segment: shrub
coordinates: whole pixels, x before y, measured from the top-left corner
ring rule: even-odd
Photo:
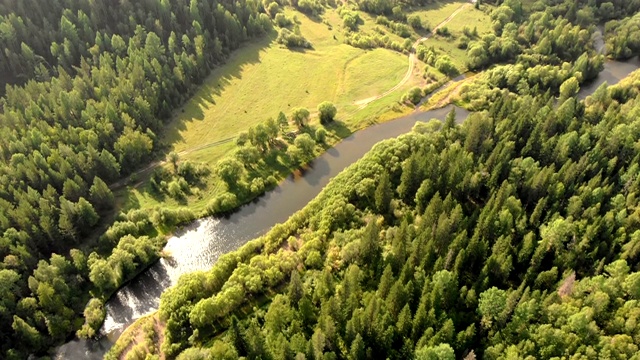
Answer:
[[[225,192],[212,200],[209,204],[207,208],[209,214],[220,214],[229,212],[235,209],[239,204],[237,198],[235,194],[229,192]]]
[[[415,29],[422,29],[423,27],[422,22],[419,16],[415,15],[413,15],[408,17],[407,21],[410,26]]]
[[[279,27],[284,28],[293,25],[293,20],[282,13],[277,13],[274,20],[276,25]]]
[[[452,77],[458,75],[459,72],[449,57],[445,55],[446,56],[443,56],[439,57],[435,64],[435,66],[439,71],[448,76]]]
[[[402,102],[410,102],[415,105],[419,103],[423,96],[422,89],[418,87],[412,87],[402,98]]]
[[[274,17],[279,13],[280,9],[279,5],[275,2],[272,2],[268,5],[267,10],[268,14],[272,17]]]
[[[325,129],[323,128],[318,128],[315,133],[315,137],[317,142],[320,143],[325,143],[326,139],[326,135],[327,133]]]
[[[293,32],[285,28],[281,28],[279,32],[278,36],[276,40],[279,43],[284,45],[289,48],[299,47],[306,48],[311,48],[311,45],[303,36]]]
[[[319,104],[317,109],[320,115],[320,120],[322,124],[325,124],[331,121],[333,121],[337,113],[337,110],[334,104],[330,102],[326,101],[323,102]]]
[[[437,29],[436,32],[437,35],[447,37],[451,36],[451,34],[448,28],[446,26]]]
[[[259,195],[264,193],[265,189],[265,183],[263,178],[259,177],[252,179],[250,187],[250,190],[253,195]]]

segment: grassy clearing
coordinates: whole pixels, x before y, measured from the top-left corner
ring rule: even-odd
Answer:
[[[314,50],[292,51],[273,42],[274,35],[239,50],[225,66],[216,69],[193,99],[184,107],[184,111],[168,127],[163,141],[179,152],[218,140],[234,136],[241,131],[268,118],[277,116],[279,111],[287,112],[293,108],[300,106],[314,109],[321,102],[327,100],[335,103],[339,112],[361,97],[381,92],[391,87],[401,79],[407,66],[406,56],[382,49],[368,52],[343,44],[332,36],[338,33],[338,29],[330,30],[326,24],[314,21],[297,12],[289,11],[288,16],[297,16],[303,35],[313,44]],[[219,151],[212,150],[206,160],[213,161],[219,158]]]
[[[450,16],[454,11],[458,9],[463,5],[469,3],[468,1],[441,1],[422,7],[418,8],[415,10],[410,12],[408,15],[418,15],[423,21],[427,21],[432,29]]]
[[[464,27],[468,27],[471,29],[476,28],[478,32],[479,36],[492,32],[490,13],[493,8],[489,5],[482,5],[481,10],[477,9],[473,6],[469,6],[459,13],[447,23],[446,27],[456,35],[461,34]]]
[[[166,148],[179,153],[182,160],[212,165],[237,148],[233,141],[214,146],[208,144],[231,138],[270,117],[276,117],[281,110],[288,114],[293,107],[308,107],[313,113],[318,103],[326,100],[334,102],[338,109],[338,118],[346,127],[336,136],[328,137],[327,144],[332,145],[355,130],[406,114],[410,109],[397,105],[397,101],[410,87],[427,85],[422,77],[423,64],[418,65],[409,82],[387,96],[370,103],[364,108],[357,102],[372,98],[393,87],[404,77],[408,64],[408,56],[385,49],[364,50],[343,44],[344,31],[340,17],[334,9],[328,9],[322,16],[322,21],[311,19],[295,10],[287,9],[285,14],[296,18],[304,37],[312,43],[314,49],[297,51],[284,48],[274,42],[275,33],[247,44],[233,54],[226,64],[213,72],[190,101],[177,111],[176,117],[167,127],[161,140]],[[197,214],[203,213],[209,201],[226,190],[226,186],[215,176],[209,176],[184,199],[178,200],[153,192],[148,181],[150,173],[146,172],[130,181],[131,186],[115,193],[119,210],[148,209],[161,206],[169,209],[187,206]],[[447,26],[454,35],[450,38],[433,38],[424,43],[449,55],[459,70],[465,68],[465,51],[456,47],[455,39],[462,34],[462,27],[476,23],[479,34],[490,31],[488,14],[469,6],[455,16]],[[434,26],[442,22],[465,3],[461,0],[437,3],[412,11]],[[402,38],[390,32],[386,27],[375,24],[375,18],[361,12],[364,23],[360,27],[361,32],[383,32],[392,39],[401,42]],[[281,177],[285,177],[293,169],[275,165]],[[425,35],[415,32],[411,37],[416,38]],[[318,119],[312,119],[312,125],[318,126]]]
[[[360,111],[357,102],[380,94],[396,85],[405,75],[408,65],[408,56],[385,49],[363,50],[342,43],[342,21],[334,9],[328,9],[323,16],[324,22],[309,18],[303,14],[287,9],[286,14],[297,19],[304,37],[312,43],[314,49],[297,51],[287,49],[274,42],[275,34],[247,44],[233,54],[226,64],[213,72],[190,101],[177,111],[176,117],[166,128],[161,141],[167,149],[180,153],[180,159],[212,165],[237,147],[233,141],[214,146],[208,144],[233,137],[270,117],[276,117],[280,110],[288,114],[293,107],[307,107],[313,114],[317,105],[323,101],[332,101],[338,109],[338,118],[350,127],[340,133],[345,136],[353,130],[365,127],[371,120],[394,104],[406,90],[420,82],[420,77],[412,78],[407,84],[388,96],[372,103]],[[225,190],[225,185],[214,176],[210,176],[191,194],[180,201],[154,193],[148,183],[149,173],[144,173],[128,182],[133,186],[119,190],[115,193],[119,209],[176,208],[187,205],[195,213],[202,213],[210,200]],[[339,141],[340,137],[329,137],[329,145]],[[278,169],[283,178],[291,169]],[[317,124],[317,119],[313,119],[311,124]]]
[[[483,5],[481,11],[472,6],[468,6],[460,12],[444,26],[449,30],[451,36],[447,37],[439,36],[433,36],[422,43],[426,46],[432,47],[449,56],[460,71],[466,72],[466,50],[458,48],[457,43],[458,39],[463,35],[463,29],[467,27],[472,30],[475,28],[479,37],[492,32],[491,25],[491,20],[489,14],[492,8],[488,5]],[[456,2],[447,6],[449,9],[454,3],[457,7],[453,8],[452,12],[464,4],[464,2]]]

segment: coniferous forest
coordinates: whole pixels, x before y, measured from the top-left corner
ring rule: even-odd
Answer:
[[[364,158],[335,179],[317,199],[283,225],[219,261],[211,271],[182,276],[179,284],[163,294],[159,316],[167,322],[162,352],[183,359],[234,359],[241,355],[253,359],[353,359],[558,358],[629,359],[638,357],[640,302],[640,211],[636,195],[640,186],[638,100],[640,79],[637,75],[623,85],[599,88],[585,103],[571,98],[559,104],[551,95],[518,95],[504,88],[490,104],[457,127],[450,116],[444,123],[437,121],[417,126],[412,133],[379,144]]]
[[[3,79],[9,79],[1,104],[0,127],[0,280],[0,357],[23,358],[28,352],[39,352],[75,333],[85,311],[87,323],[82,332],[92,337],[104,318],[101,301],[94,301],[84,310],[90,294],[103,300],[140,266],[157,257],[160,240],[148,235],[153,224],[147,213],[133,213],[117,222],[99,241],[94,252],[86,252],[87,241],[103,218],[109,216],[114,200],[108,185],[148,161],[154,149],[154,141],[174,108],[181,104],[203,78],[245,40],[265,33],[272,26],[269,17],[259,12],[261,5],[252,1],[84,1],[0,1],[0,71]]]
[[[162,324],[159,344],[127,354],[127,358],[232,359],[495,359],[538,358],[639,359],[640,337],[640,75],[637,71],[614,86],[603,85],[583,101],[578,98],[579,90],[597,77],[607,59],[636,61],[640,52],[639,1],[484,0],[473,6],[491,6],[491,35],[471,35],[465,45],[466,67],[476,72],[453,101],[473,112],[463,124],[456,124],[453,112],[444,120],[417,124],[411,133],[381,143],[335,179],[306,207],[265,235],[220,258],[210,271],[187,274],[162,295],[157,317]],[[0,358],[20,359],[43,354],[73,336],[95,338],[105,317],[104,302],[122,285],[158,258],[166,239],[163,231],[195,219],[190,209],[117,212],[112,188],[118,181],[154,160],[159,150],[158,139],[177,108],[187,101],[205,78],[247,40],[267,35],[279,22],[274,9],[288,7],[317,15],[324,8],[340,6],[333,1],[181,0],[0,0],[0,239]],[[427,5],[435,1],[357,0],[354,7],[400,29],[408,28],[404,8]],[[417,53],[418,60],[437,63],[438,49],[422,47]],[[281,31],[277,41],[309,44],[299,33]],[[185,178],[206,176],[208,170],[184,165],[179,172]],[[606,57],[593,46],[598,24],[603,29]],[[314,139],[304,134],[295,145],[313,155]],[[349,12],[348,25],[356,30],[361,20]],[[107,357],[116,358],[122,350],[117,345]],[[233,165],[241,171],[248,165],[236,161]],[[402,51],[402,46],[380,46]]]

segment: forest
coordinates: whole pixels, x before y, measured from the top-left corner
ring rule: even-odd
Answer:
[[[211,271],[186,275],[162,296],[159,317],[166,324],[165,341],[155,352],[179,358],[377,358],[435,358],[584,355],[592,358],[634,356],[640,337],[635,325],[640,297],[640,234],[637,205],[638,161],[636,120],[640,77],[636,75],[620,85],[600,88],[584,102],[575,98],[580,87],[596,77],[606,59],[592,48],[595,25],[603,26],[608,57],[625,60],[639,55],[639,1],[486,0],[493,6],[491,35],[465,34],[466,67],[482,73],[466,87],[458,103],[476,112],[461,127],[450,120],[419,125],[412,134],[378,145],[369,155],[339,177],[311,204],[265,236],[220,259]],[[277,41],[288,47],[313,47],[278,9],[289,5],[312,17],[337,4],[331,1],[106,0],[76,1],[0,0],[0,264],[0,358],[19,359],[42,354],[72,336],[95,337],[105,317],[104,302],[121,286],[160,256],[166,232],[197,217],[191,208],[117,211],[113,185],[162,153],[157,140],[174,114],[205,78],[247,40],[267,35],[280,26]],[[289,166],[299,167],[312,159],[317,147],[325,147],[326,131],[307,128],[310,110],[294,107],[290,118],[269,119],[239,135],[235,155],[209,167],[174,159],[172,170],[155,172],[150,182],[160,191],[178,198],[191,186],[211,173],[223,180],[228,191],[211,200],[207,213],[226,213],[278,183],[273,171],[256,165],[263,159],[285,156]],[[409,53],[412,43],[358,38],[359,10],[376,17],[376,23],[403,37],[414,29],[428,29],[428,22],[402,13],[434,1],[360,0],[339,15],[352,31],[344,42],[356,47],[385,47]],[[435,48],[418,48],[419,59],[452,76],[458,71]],[[318,105],[321,123],[332,121],[337,109],[329,102]],[[298,126],[301,134],[282,146],[288,120]]]
[[[72,335],[83,323],[83,311],[87,321],[79,334],[92,337],[104,318],[102,302],[131,275],[157,257],[163,243],[154,229],[171,217],[177,222],[191,220],[192,214],[171,214],[155,217],[143,212],[113,215],[114,198],[108,185],[150,160],[157,136],[175,108],[184,101],[202,79],[246,39],[263,34],[271,28],[271,21],[257,2],[179,1],[8,1],[0,1],[0,71],[3,79],[10,79],[1,101],[0,134],[0,288],[2,301],[0,311],[0,358],[25,358],[27,353],[40,353]],[[114,225],[101,236],[109,222]],[[90,295],[95,298],[84,310]]]
[[[639,108],[640,72],[614,87],[603,86],[584,102],[571,97],[560,103],[547,94],[517,96],[507,89],[461,126],[448,119],[416,125],[412,133],[378,144],[368,155],[333,180],[320,196],[282,225],[233,253],[223,256],[210,271],[184,275],[177,286],[162,294],[159,316],[167,323],[161,353],[181,359],[234,359],[242,356],[253,359],[362,359],[544,358],[579,356],[586,358],[634,358],[638,353],[640,301],[640,222],[637,195],[640,185],[637,142],[640,135],[636,114]]]
[[[510,15],[503,26],[519,37],[510,58],[515,63],[493,67],[466,86],[458,101],[475,112],[461,125],[455,124],[453,113],[444,120],[418,124],[410,134],[378,144],[369,154],[334,179],[313,202],[267,234],[222,257],[210,271],[188,274],[162,295],[158,319],[165,324],[162,346],[133,348],[129,358],[144,358],[142,350],[180,359],[350,359],[561,358],[637,358],[640,335],[636,323],[640,314],[640,223],[638,203],[638,123],[640,74],[636,72],[616,86],[603,85],[584,101],[577,98],[580,87],[601,71],[604,58],[597,54],[578,18],[566,19],[573,10],[565,3],[516,18],[519,2],[511,1],[496,10]],[[489,55],[507,39],[504,34],[484,39]],[[576,38],[559,47],[573,33]],[[118,355],[117,347],[108,357]]]

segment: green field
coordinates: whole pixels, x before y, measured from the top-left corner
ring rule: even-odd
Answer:
[[[456,35],[460,34],[465,26],[473,29],[474,27],[477,29],[479,36],[492,32],[492,22],[489,14],[492,8],[488,5],[482,5],[481,9],[479,10],[472,6],[468,6],[449,21],[446,26]]]
[[[328,143],[333,144],[352,131],[402,115],[411,109],[398,105],[398,100],[410,87],[427,85],[422,77],[422,62],[417,66],[408,82],[389,95],[371,102],[367,101],[394,87],[404,76],[408,67],[408,56],[385,49],[362,50],[343,43],[344,31],[340,17],[335,9],[326,9],[321,19],[311,19],[299,12],[287,8],[286,14],[297,19],[303,36],[314,46],[310,50],[289,50],[275,42],[275,32],[263,38],[246,43],[230,57],[226,63],[212,72],[193,97],[179,110],[166,128],[160,140],[168,151],[178,152],[181,159],[206,164],[213,169],[217,161],[236,148],[235,141],[214,144],[222,140],[232,139],[239,133],[283,111],[286,115],[295,107],[307,107],[313,114],[317,105],[323,101],[332,101],[338,108],[338,118],[346,127],[340,133],[329,138]],[[120,209],[187,206],[196,213],[202,213],[210,200],[225,190],[226,186],[214,176],[210,176],[185,199],[178,201],[167,196],[154,195],[148,183],[149,171],[129,179],[131,186],[118,190],[116,195]],[[437,38],[429,39],[424,43],[450,55],[460,70],[464,68],[465,51],[456,48],[455,41],[465,25],[476,25],[480,34],[490,30],[490,20],[486,13],[468,6],[446,25],[454,35],[451,39]],[[419,15],[433,27],[443,21],[466,2],[460,1],[436,3],[410,12]],[[375,17],[359,12],[365,23],[360,26],[360,32],[371,33],[376,27],[397,41],[404,41],[383,26],[375,25]],[[291,169],[282,168],[279,173],[284,177]],[[413,33],[412,38],[417,39],[425,34]],[[313,115],[312,124],[318,123]]]
[[[163,140],[179,152],[233,136],[253,125],[275,116],[281,111],[288,113],[292,108],[302,106],[312,110],[321,102],[327,100],[335,103],[340,113],[347,111],[354,102],[378,94],[392,87],[402,79],[407,67],[407,56],[383,49],[366,51],[343,44],[333,37],[339,30],[329,30],[327,25],[313,21],[299,13],[295,13],[300,22],[302,33],[313,45],[313,50],[295,51],[284,48],[272,41],[274,36],[249,44],[234,54],[227,64],[215,70],[193,99],[184,106],[184,112],[177,117],[166,130],[166,135]],[[218,151],[213,150],[208,161],[215,161],[219,156]]]
[[[457,47],[457,41],[459,37],[463,35],[463,28],[467,27],[472,30],[476,29],[479,37],[492,32],[491,27],[491,20],[489,14],[492,8],[488,5],[482,5],[481,11],[470,5],[455,15],[445,26],[451,34],[451,37],[434,36],[421,43],[428,47],[432,47],[441,52],[448,55],[459,70],[466,71],[466,50]],[[451,14],[467,2],[454,2],[441,7],[437,11],[433,10],[433,13],[439,14],[445,9]],[[418,11],[413,13],[423,15],[423,11]],[[435,26],[433,22],[431,26]]]
[[[440,1],[417,9],[409,13],[408,15],[419,15],[423,22],[427,21],[431,28],[435,28],[439,24],[449,17],[452,13],[458,9],[463,5],[470,3],[467,1]]]
[[[323,17],[326,23],[308,17],[296,11],[287,10],[286,14],[297,18],[303,36],[313,44],[313,50],[289,50],[276,43],[274,34],[246,44],[234,53],[226,64],[212,72],[190,101],[177,111],[175,118],[166,128],[161,140],[167,149],[180,153],[181,159],[208,164],[212,168],[217,161],[235,148],[234,141],[214,146],[206,145],[234,137],[239,133],[283,111],[287,115],[293,107],[307,107],[313,114],[317,105],[323,101],[332,101],[338,108],[338,118],[352,130],[364,127],[377,115],[382,113],[395,103],[406,90],[420,82],[418,74],[395,92],[360,109],[358,102],[383,93],[400,82],[408,68],[408,56],[387,49],[363,50],[342,43],[341,21],[335,10],[328,8]],[[179,202],[168,197],[159,198],[153,195],[147,183],[148,174],[141,174],[139,178],[129,182],[135,185],[116,192],[120,208],[124,210],[131,208],[149,208],[162,205],[169,208],[187,205],[196,212],[203,210],[210,199],[225,189],[213,176],[185,201]],[[331,138],[329,142],[337,142],[339,138]]]

